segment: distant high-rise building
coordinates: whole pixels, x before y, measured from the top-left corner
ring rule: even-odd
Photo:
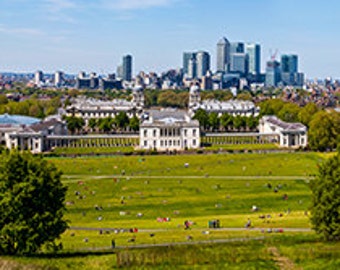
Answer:
[[[210,69],[210,56],[208,52],[202,51],[200,51],[196,53],[196,76],[199,78],[201,78],[207,74],[207,73]]]
[[[35,72],[34,81],[35,85],[40,86],[43,81],[43,72],[39,70]]]
[[[243,42],[231,42],[230,45],[230,53],[231,55],[235,53],[245,53],[245,47]]]
[[[299,86],[303,86],[304,82],[304,74],[298,72],[298,56],[296,55],[282,55],[281,58],[281,72],[282,82],[284,85]]]
[[[187,75],[189,70],[189,63],[190,59],[195,58],[196,60],[196,53],[192,52],[184,52],[183,55],[183,73]]]
[[[298,71],[298,56],[296,55],[282,55],[281,58],[281,69],[283,73],[297,73]]]
[[[230,72],[234,73],[238,73],[241,75],[246,75],[248,72],[248,55],[244,53],[232,53],[231,55]]]
[[[64,75],[62,71],[56,71],[54,75],[54,84],[56,87],[60,87],[63,84],[64,80]]]
[[[228,40],[224,37],[217,43],[217,72],[227,72],[229,71],[230,61],[230,44]]]
[[[122,79],[126,81],[131,81],[132,79],[132,57],[131,55],[127,55],[123,57],[122,72]]]
[[[188,73],[187,74],[188,78],[193,79],[197,77],[196,68],[197,70],[197,65],[196,58],[192,57],[189,61],[188,69]]]
[[[280,63],[275,60],[272,60],[267,62],[266,73],[266,78],[265,85],[268,87],[276,87],[280,81],[281,80]]]
[[[253,75],[259,75],[261,71],[261,49],[259,44],[247,43],[245,46],[245,52],[248,56],[248,72]]]

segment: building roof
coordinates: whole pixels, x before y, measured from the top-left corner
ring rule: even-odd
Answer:
[[[195,105],[198,106],[194,108],[195,110],[200,108],[203,109],[207,111],[224,112],[231,112],[238,111],[240,112],[257,111],[258,109],[253,102],[249,101],[235,100],[224,101],[212,100],[204,100],[200,102],[202,103]]]
[[[285,122],[275,116],[265,116],[264,115],[263,120],[282,129],[282,131],[289,132],[305,131],[308,129],[301,123],[291,123]]]
[[[20,115],[16,115],[2,114],[4,115],[0,115],[0,125],[31,125],[35,123],[37,123],[41,121],[41,119],[25,116]]]
[[[190,125],[199,126],[199,122],[196,120],[192,120],[186,111],[173,109],[164,109],[160,110],[149,110],[144,113],[142,120],[142,126],[147,126],[151,125],[158,126],[180,126],[178,125],[185,126]]]

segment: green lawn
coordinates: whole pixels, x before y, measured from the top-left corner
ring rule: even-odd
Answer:
[[[62,236],[61,241],[65,249],[62,258],[39,257],[35,258],[16,258],[14,263],[34,265],[30,269],[43,269],[54,266],[58,269],[111,269],[117,266],[125,267],[130,266],[134,269],[243,269],[280,269],[271,251],[273,247],[293,264],[306,269],[337,269],[340,263],[339,256],[340,244],[329,244],[320,242],[314,232],[303,230],[310,228],[309,218],[310,194],[308,183],[313,180],[310,176],[316,174],[318,164],[332,154],[306,153],[290,153],[252,154],[238,154],[130,156],[61,158],[48,159],[64,172],[63,181],[68,188],[66,217],[72,227],[89,227],[98,229],[91,231],[69,229]],[[75,251],[110,247],[112,239],[120,247],[142,244],[155,244],[181,242],[187,241],[188,235],[195,241],[210,241],[224,239],[266,237],[259,241],[233,242],[226,244],[214,244],[133,250],[123,249],[114,254],[74,254]],[[213,230],[208,228],[208,222],[218,218],[223,229]],[[285,228],[283,233],[267,233],[270,228]],[[189,230],[184,229],[184,220],[193,222]],[[252,223],[252,229],[245,229],[244,226],[249,218]],[[121,229],[137,228],[139,232],[131,233]],[[2,258],[7,262],[11,263],[12,258]],[[104,228],[117,228],[116,232]],[[257,211],[252,211],[253,206],[258,207]],[[288,229],[298,228],[297,232]],[[169,218],[165,223],[163,218]]]

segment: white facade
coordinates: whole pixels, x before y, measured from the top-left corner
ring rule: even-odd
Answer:
[[[208,113],[215,112],[220,116],[225,113],[235,116],[239,115],[248,117],[253,116],[258,116],[260,110],[254,103],[250,101],[236,100],[223,101],[213,100],[201,100],[200,95],[200,91],[198,86],[195,85],[191,87],[189,95],[189,109],[191,114],[194,114],[198,109],[202,109],[208,112]]]
[[[265,116],[260,119],[259,130],[260,134],[268,134],[279,135],[279,143],[281,147],[293,148],[306,147],[308,142],[307,127],[300,123],[288,123],[281,120],[275,116]]]
[[[142,122],[140,126],[140,149],[145,150],[150,150],[155,149],[158,151],[166,151],[190,149],[195,149],[200,147],[200,135],[199,122],[196,120],[191,120],[190,116],[185,111],[169,110],[162,110],[158,111],[154,110],[150,110],[145,113],[142,119]]]

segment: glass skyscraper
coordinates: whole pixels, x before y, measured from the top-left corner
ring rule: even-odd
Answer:
[[[123,57],[122,72],[122,76],[123,80],[127,81],[131,81],[132,79],[132,57],[131,55],[127,55]]]
[[[196,74],[198,78],[201,78],[207,74],[208,70],[210,70],[210,56],[208,52],[202,51],[200,51],[196,53]]]
[[[259,75],[261,71],[261,49],[259,44],[249,43],[248,42],[245,46],[245,52],[248,56],[248,72],[253,75]]]
[[[224,37],[217,43],[217,72],[228,72],[230,67],[230,44],[228,40]]]

